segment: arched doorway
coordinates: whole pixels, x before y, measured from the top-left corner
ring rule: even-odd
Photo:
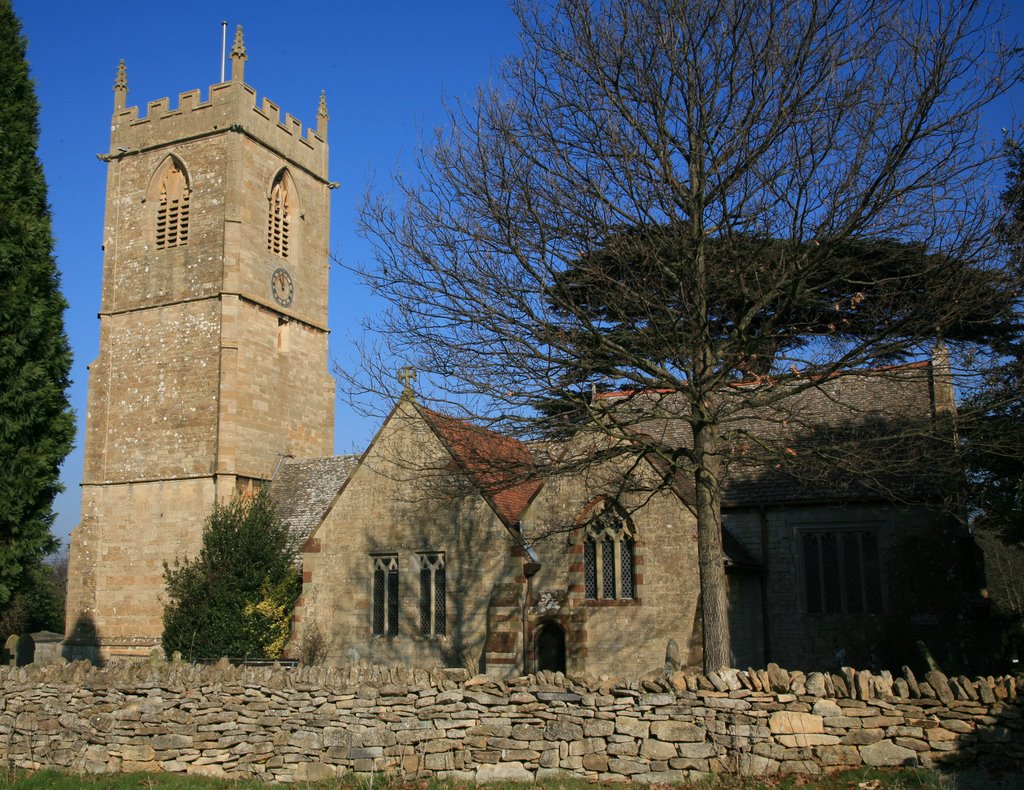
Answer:
[[[557,623],[549,621],[542,623],[539,627],[536,639],[537,671],[546,670],[560,672],[566,672],[566,655],[565,632]]]

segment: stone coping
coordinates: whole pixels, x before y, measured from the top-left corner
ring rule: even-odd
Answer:
[[[163,771],[283,782],[327,778],[350,772],[484,781],[536,781],[562,772],[597,781],[683,782],[716,772],[758,775],[811,774],[862,766],[981,764],[1018,770],[1024,766],[1024,707],[1017,691],[1024,676],[967,679],[930,672],[920,681],[907,669],[898,677],[846,669],[839,673],[789,672],[773,665],[764,670],[725,670],[705,676],[685,673],[622,679],[545,672],[507,680],[457,669],[416,669],[358,664],[339,668],[290,669],[153,663],[96,667],[82,663],[0,669],[0,759],[23,768],[57,767],[77,771]]]

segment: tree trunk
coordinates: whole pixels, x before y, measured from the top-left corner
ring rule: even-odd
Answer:
[[[703,633],[703,663],[705,672],[721,669],[730,664],[730,641],[726,584],[723,559],[720,502],[721,494],[721,460],[718,454],[717,425],[699,422],[693,425],[694,438],[698,557],[701,589]]]

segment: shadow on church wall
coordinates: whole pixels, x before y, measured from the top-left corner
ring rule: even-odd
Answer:
[[[63,643],[62,655],[67,661],[87,660],[96,666],[102,666],[106,663],[102,660],[99,650],[99,634],[93,617],[87,613],[78,617]]]
[[[504,565],[509,543],[481,539],[478,530],[481,509],[475,501],[477,491],[467,491],[461,481],[440,482],[434,479],[412,494],[404,504],[410,512],[410,518],[388,534],[374,534],[366,543],[369,556],[398,553],[400,563],[399,620],[398,635],[369,635],[369,655],[353,656],[351,647],[347,659],[360,658],[379,663],[406,663],[411,660],[418,666],[440,665],[451,668],[462,667],[473,673],[486,671],[484,649],[487,638],[487,605],[491,597],[493,582],[504,577],[493,569],[494,564]],[[424,634],[421,611],[424,581],[417,563],[417,554],[444,553],[444,634]],[[365,629],[370,634],[373,614],[373,578],[371,573],[370,611],[365,612]],[[427,503],[443,489],[443,498],[432,500],[445,502],[446,507],[432,507]],[[503,556],[485,556],[490,550]]]
[[[986,583],[979,548],[965,526],[961,493],[963,478],[948,423],[927,417],[918,419],[869,415],[818,426],[787,412],[787,425],[770,444],[746,444],[741,430],[734,439],[723,508],[765,510],[763,544],[770,551],[765,566],[771,591],[779,586],[770,581],[772,572],[792,575],[798,589],[787,606],[767,595],[766,614],[770,621],[788,623],[787,637],[799,622],[808,641],[804,647],[812,666],[835,669],[841,664],[874,668],[909,666],[922,673],[939,666],[945,671],[993,673],[1002,669],[993,664],[994,624],[982,595]],[[800,543],[801,530],[833,531],[836,536],[863,523],[874,535],[880,601],[858,614],[808,614],[805,545]],[[868,578],[867,567],[847,565],[826,569],[834,576]],[[767,660],[789,663],[792,657],[779,655],[780,645],[775,644]]]

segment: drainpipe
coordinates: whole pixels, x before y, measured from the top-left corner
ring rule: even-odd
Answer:
[[[766,506],[761,505],[758,509],[761,537],[761,547],[762,551],[761,568],[762,627],[763,635],[763,657],[765,665],[770,661],[770,637],[768,607],[768,580],[769,558],[768,523]]]

